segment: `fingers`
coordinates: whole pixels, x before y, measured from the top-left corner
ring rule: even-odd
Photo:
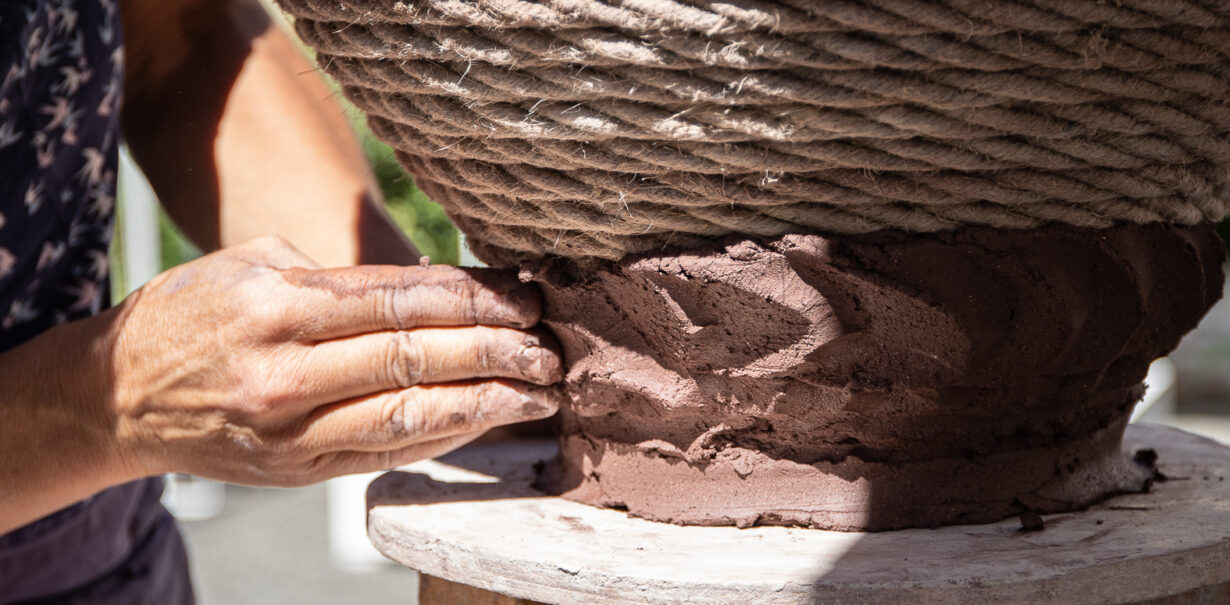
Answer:
[[[464,446],[482,435],[483,430],[414,444],[397,450],[382,452],[357,452],[349,451],[324,454],[316,459],[316,472],[318,476],[329,477],[391,469],[418,461],[438,457]]]
[[[301,432],[294,440],[296,449],[318,452],[354,451],[367,452],[386,452],[402,449],[421,442],[485,430],[497,426],[546,418],[554,414],[564,398],[560,389],[517,382],[494,380],[413,387],[326,406],[313,412],[301,428]]]
[[[303,390],[313,394],[301,404],[313,407],[329,402],[342,401],[375,393],[427,384],[449,383],[478,378],[504,378],[542,385],[554,384],[562,379],[562,362],[553,339],[544,332],[480,326],[461,328],[428,328],[406,331],[373,333],[342,339],[322,342],[310,347],[295,371],[311,383]]]
[[[301,292],[299,320],[295,330],[301,339],[326,340],[366,333],[424,327],[486,325],[524,328],[536,325],[541,315],[541,301],[535,288],[519,281],[515,275],[506,272],[443,266],[421,267],[365,266],[340,269],[316,270],[294,268],[281,272],[282,278]]]

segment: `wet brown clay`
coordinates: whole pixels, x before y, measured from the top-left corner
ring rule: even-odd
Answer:
[[[1103,230],[1053,226],[1015,232],[976,227],[925,235],[885,232],[856,236],[791,235],[773,239],[735,238],[707,247],[631,257],[605,270],[572,276],[558,266],[539,266],[522,272],[540,283],[546,299],[545,321],[563,344],[571,402],[563,414],[562,452],[542,481],[566,497],[595,505],[625,508],[635,516],[683,524],[720,525],[786,524],[845,530],[882,530],[998,520],[1027,511],[1046,513],[1081,508],[1114,494],[1146,490],[1155,471],[1120,451],[1120,439],[1150,362],[1170,351],[1221,294],[1223,249],[1211,226],[1125,225]]]

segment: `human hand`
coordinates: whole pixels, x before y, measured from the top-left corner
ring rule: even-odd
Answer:
[[[550,336],[530,328],[539,320],[541,304],[536,292],[506,273],[445,267],[364,267],[323,270],[280,238],[265,237],[218,252],[162,274],[109,313],[110,391],[109,411],[118,450],[135,477],[174,471],[245,484],[301,485],[343,474],[384,469],[448,452],[495,426],[547,417],[555,412],[562,395],[550,385],[562,379],[561,362]]]

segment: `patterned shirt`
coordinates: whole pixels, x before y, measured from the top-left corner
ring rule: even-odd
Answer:
[[[0,0],[0,353],[15,348],[55,325],[97,314],[109,301],[107,255],[116,195],[119,123],[124,58],[120,38],[119,0]],[[161,479],[149,478],[112,488],[41,520],[0,537],[0,605],[29,602],[188,604],[193,601],[183,546],[172,518],[160,505]]]
[[[109,298],[107,256],[116,192],[117,153],[123,62],[117,0],[0,1],[0,352],[13,348],[54,325],[96,314]]]

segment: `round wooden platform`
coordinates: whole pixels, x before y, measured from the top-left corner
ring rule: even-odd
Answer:
[[[866,534],[783,528],[682,527],[642,520],[544,495],[530,487],[535,462],[554,456],[554,443],[481,445],[461,450],[441,460],[419,463],[380,477],[369,487],[369,534],[376,547],[392,559],[425,574],[505,595],[548,603],[771,603],[859,602],[930,603],[1137,603],[1160,599],[1167,604],[1230,601],[1230,448],[1174,429],[1132,425],[1125,439],[1125,449],[1156,449],[1161,471],[1170,477],[1147,494],[1121,496],[1083,512],[1046,516],[1044,530],[1026,532],[1017,518],[994,524]]]

